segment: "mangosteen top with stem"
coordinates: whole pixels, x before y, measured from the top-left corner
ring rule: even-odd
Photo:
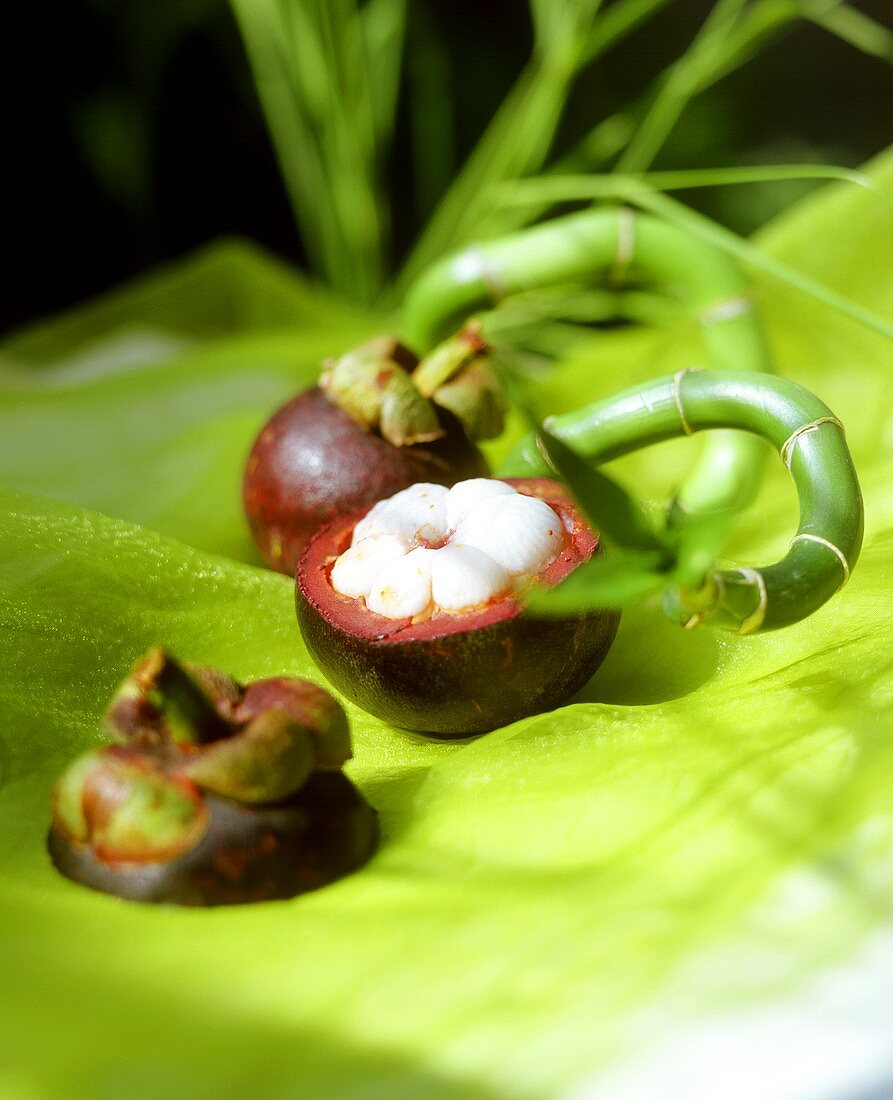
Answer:
[[[547,433],[593,463],[605,462],[666,439],[717,428],[738,429],[760,447],[770,442],[792,475],[800,503],[799,525],[783,560],[767,567],[712,571],[696,592],[670,584],[665,591],[665,610],[688,628],[706,622],[744,635],[787,626],[812,614],[846,583],[858,557],[863,535],[863,504],[858,480],[844,436],[843,425],[819,398],[792,381],[749,372],[719,373],[689,370],[642,384],[571,413],[550,418],[543,424]],[[508,456],[499,472],[501,476],[539,476],[550,469],[533,433]]]
[[[340,770],[351,754],[347,717],[327,691],[306,681],[283,676],[254,682],[244,687],[220,670],[179,662],[156,646],[139,661],[112,699],[103,721],[103,732],[114,741],[73,761],[55,787],[49,849],[55,865],[66,876],[95,889],[135,900],[203,906],[286,898],[324,884],[357,867],[371,855],[377,835],[374,813]]]
[[[472,323],[437,348],[421,364],[411,351],[390,337],[379,337],[325,364],[319,386],[296,396],[273,415],[256,438],[246,465],[243,490],[245,512],[259,549],[272,568],[293,574],[300,553],[312,533],[329,520],[421,481],[450,485],[459,480],[488,474],[489,466],[474,442],[500,433],[506,404],[495,374],[487,361],[487,346]]]
[[[473,310],[496,304],[508,295],[582,280],[607,279],[616,284],[632,276],[651,280],[671,293],[677,288],[699,321],[711,365],[721,370],[770,371],[770,355],[755,311],[749,283],[737,265],[718,249],[655,217],[625,208],[599,208],[552,219],[530,228],[468,248],[435,264],[412,285],[404,301],[402,335],[408,344],[423,353]],[[681,504],[694,513],[744,507],[756,492],[765,456],[760,442],[739,432],[716,432],[679,494]]]

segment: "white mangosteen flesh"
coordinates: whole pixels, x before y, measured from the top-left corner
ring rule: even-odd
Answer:
[[[354,529],[351,546],[334,561],[330,579],[335,592],[364,601],[369,610],[391,619],[423,618],[436,612],[461,613],[506,595],[519,583],[542,572],[558,555],[568,537],[560,517],[544,500],[524,495],[500,480],[477,478],[457,483],[451,488],[425,483],[416,484],[375,505]]]

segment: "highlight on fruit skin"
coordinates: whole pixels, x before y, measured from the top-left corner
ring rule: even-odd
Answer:
[[[317,664],[337,689],[365,709],[397,726],[450,738],[481,733],[563,703],[587,682],[607,653],[617,629],[619,612],[600,609],[579,614],[532,618],[523,612],[530,588],[556,585],[599,551],[598,536],[589,528],[564,486],[549,478],[527,479],[470,479],[449,489],[424,483],[331,523],[313,536],[299,562],[296,581],[297,614],[304,639]]]
[[[264,425],[249,454],[243,484],[243,504],[252,534],[266,562],[276,570],[293,575],[299,554],[315,530],[335,517],[370,504],[420,481],[446,485],[490,472],[475,442],[501,433],[505,408],[499,384],[487,360],[488,350],[476,325],[469,324],[420,362],[412,351],[391,337],[379,337],[325,364],[318,386],[291,399]]]
[[[362,865],[373,853],[378,836],[376,814],[340,770],[351,754],[348,723],[342,708],[325,690],[307,681],[286,677],[258,680],[244,686],[217,669],[179,662],[156,646],[139,661],[111,701],[103,721],[103,731],[113,742],[75,759],[56,783],[48,845],[54,864],[64,875],[88,887],[132,900],[208,906],[288,898],[329,883]]]

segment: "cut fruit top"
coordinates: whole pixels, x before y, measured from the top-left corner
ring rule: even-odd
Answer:
[[[478,607],[512,591],[515,585],[542,572],[556,559],[569,537],[562,519],[544,500],[520,493],[503,481],[477,478],[457,483],[449,490],[437,484],[419,483],[376,504],[355,526],[351,546],[335,560],[329,581],[336,592],[357,599],[363,598],[368,609],[390,619],[418,618],[439,611],[455,613]]]

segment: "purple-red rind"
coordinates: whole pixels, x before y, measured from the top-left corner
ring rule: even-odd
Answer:
[[[363,512],[331,522],[312,539],[299,562],[296,579],[296,602],[299,625],[310,654],[333,685],[355,704],[395,726],[442,737],[460,737],[487,732],[516,720],[558,706],[583,687],[604,659],[616,633],[620,615],[615,609],[552,617],[530,617],[512,596],[464,616],[450,616],[411,626],[379,617],[332,591],[328,578],[331,563]],[[571,512],[582,536],[575,542],[576,558],[571,550],[546,572],[546,580],[554,583],[597,552],[597,538],[589,531],[563,487],[547,479],[509,480],[516,487],[542,497],[565,513]],[[357,629],[349,628],[355,616]]]
[[[446,434],[435,442],[396,447],[374,432],[366,431],[317,387],[296,396],[274,414],[256,438],[247,462],[243,486],[243,504],[254,539],[268,565],[279,571],[293,576],[297,560],[311,535],[329,520],[388,497],[418,481],[449,485],[458,481],[490,474],[484,457],[465,434],[458,421],[447,412],[437,412]]]
[[[126,899],[194,906],[216,906],[289,898],[329,883],[360,867],[371,857],[378,839],[377,815],[347,778],[338,772],[316,772],[294,796],[273,805],[248,806],[211,794],[205,795],[211,824],[199,842],[186,853],[168,861],[146,862],[107,861],[100,858],[91,845],[74,841],[54,824],[49,831],[48,846],[53,863],[64,875],[88,887]]]

